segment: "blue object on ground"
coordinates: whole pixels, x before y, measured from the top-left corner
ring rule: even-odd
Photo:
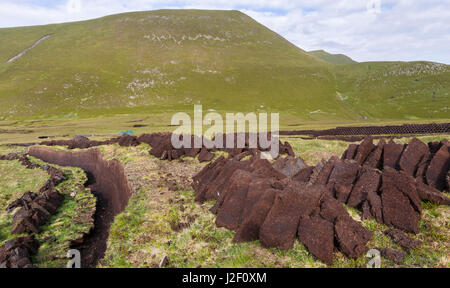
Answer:
[[[123,135],[134,135],[134,131],[130,130],[126,131],[122,131],[118,133],[118,134],[122,136]]]

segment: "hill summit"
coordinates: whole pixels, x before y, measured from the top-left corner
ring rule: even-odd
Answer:
[[[308,52],[309,54],[322,60],[336,65],[347,64],[351,64],[358,63],[346,55],[340,54],[331,54],[323,50],[314,50],[316,51],[312,51]]]

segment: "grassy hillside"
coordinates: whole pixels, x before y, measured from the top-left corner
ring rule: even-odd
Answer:
[[[335,65],[350,64],[358,63],[346,55],[340,54],[331,54],[323,50],[318,50],[314,51],[311,51],[307,53],[317,58]]]
[[[115,15],[87,21],[52,25],[0,29],[0,120],[23,119],[74,119],[121,114],[147,115],[170,114],[176,111],[192,111],[194,104],[203,104],[204,110],[213,109],[219,112],[277,111],[296,122],[339,123],[372,120],[396,120],[449,118],[447,109],[449,82],[449,67],[431,63],[419,64],[431,67],[429,72],[420,69],[411,74],[403,71],[402,65],[417,67],[414,63],[396,64],[386,63],[333,65],[307,53],[239,11],[159,10]],[[28,48],[48,33],[53,35],[11,63],[7,61]],[[334,62],[342,63],[351,61],[342,56],[328,54]]]
[[[0,54],[0,111],[4,118],[15,116],[45,116],[70,114],[88,114],[146,111],[192,109],[192,103],[199,103],[213,109],[253,111],[259,109],[282,109],[306,115],[310,112],[318,110],[343,113],[336,100],[334,91],[335,83],[334,77],[328,66],[240,12],[234,11],[162,10],[157,11],[121,14],[83,22],[35,27],[0,29]],[[9,64],[4,62],[31,45],[41,37],[54,32],[52,37],[44,41],[21,58]]]
[[[335,66],[335,70],[338,82],[337,89],[342,100],[353,109],[369,120],[374,119],[390,119],[401,118],[410,120],[427,119],[449,119],[450,113],[450,66],[438,63],[424,62],[370,62],[356,64]]]

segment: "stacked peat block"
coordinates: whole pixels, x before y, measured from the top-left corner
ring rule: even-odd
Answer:
[[[49,146],[66,146],[70,149],[84,149],[104,145],[118,144],[124,147],[137,146],[143,143],[149,144],[151,147],[150,154],[162,160],[173,160],[178,159],[182,156],[194,157],[198,156],[199,162],[209,162],[215,157],[214,152],[219,151],[223,151],[228,153],[230,158],[237,157],[244,157],[250,155],[255,155],[261,152],[270,151],[270,147],[264,149],[260,142],[260,134],[252,133],[234,133],[234,143],[227,143],[230,134],[218,134],[212,141],[206,138],[193,135],[178,135],[167,132],[162,133],[144,134],[138,137],[130,135],[124,135],[104,141],[89,140],[89,138],[77,136],[70,140],[60,140],[44,141],[39,144]],[[202,147],[200,148],[175,148],[172,144],[172,136],[178,137],[181,141],[185,137],[189,138],[190,147]],[[277,139],[279,147],[279,154],[286,154],[291,156],[295,156],[294,152],[291,146],[288,142],[283,143]],[[222,138],[220,148],[216,146],[214,140]],[[256,148],[250,148],[252,140],[256,139]],[[244,143],[238,143],[238,136],[243,136]],[[266,136],[270,139],[271,135],[269,132]],[[221,148],[223,147],[232,147],[230,148]]]
[[[351,127],[337,127],[333,129],[321,130],[286,131],[281,131],[280,135],[311,135],[315,137],[324,136],[344,136],[367,135],[397,135],[420,134],[445,134],[450,132],[450,123],[431,123],[429,124],[405,124],[396,126],[392,125],[386,126],[373,126]]]
[[[268,161],[257,156],[244,161],[232,160],[221,157],[208,165],[194,177],[193,186],[196,193],[196,201],[203,202],[209,200],[217,200],[211,211],[217,215],[216,222],[217,226],[236,231],[233,241],[238,242],[259,240],[266,247],[277,247],[283,249],[291,249],[297,237],[309,250],[316,257],[326,263],[332,264],[334,249],[337,248],[349,257],[357,258],[367,251],[366,244],[371,237],[371,233],[358,222],[352,219],[344,207],[342,203],[332,197],[326,185],[307,183],[314,172],[320,174],[314,179],[323,179],[327,169],[323,167],[318,171],[312,171],[317,167],[309,167],[302,160],[289,157],[277,160],[273,165]]]
[[[82,136],[76,136],[70,140],[58,140],[44,141],[40,143],[40,145],[49,146],[66,146],[70,149],[85,149],[98,146],[105,145],[118,144],[123,147],[138,146],[140,143],[137,138],[138,137],[126,134],[118,137],[103,141],[90,140],[89,138]]]
[[[31,256],[37,252],[39,244],[34,238],[34,236],[30,236],[14,238],[10,240],[5,242],[0,248],[0,268],[34,268],[30,260]]]
[[[421,217],[421,200],[435,202],[439,204],[450,205],[450,199],[440,192],[446,187],[446,176],[450,167],[450,159],[448,142],[426,144],[415,138],[407,144],[398,144],[391,140],[387,144],[383,138],[374,146],[372,137],[368,137],[359,145],[351,144],[344,153],[340,161],[357,161],[360,167],[347,201],[336,191],[334,195],[338,200],[352,207],[359,208],[363,211],[363,219],[370,218],[375,218],[378,222],[393,226],[407,232],[418,233],[418,222]],[[335,165],[335,169],[340,166]],[[330,159],[329,163],[334,161]]]
[[[221,134],[217,135],[211,140],[203,137],[192,135],[177,135],[170,133],[156,133],[152,134],[144,134],[137,138],[138,142],[147,143],[152,147],[150,154],[162,160],[173,160],[178,159],[182,156],[196,157],[198,155],[199,162],[210,162],[214,157],[214,152],[221,151],[228,153],[229,158],[234,158],[241,159],[246,156],[259,154],[270,150],[270,148],[263,148],[260,142],[259,134],[247,133],[235,133],[233,139],[233,143],[229,143],[229,134]],[[181,142],[187,136],[191,147],[202,147],[200,148],[174,148],[172,144],[172,136],[178,137]],[[291,146],[288,142],[283,143],[277,139],[279,147],[279,154],[286,154],[292,156],[296,156]],[[253,139],[256,139],[256,148],[250,148]],[[237,143],[240,136],[244,139],[243,143]],[[216,142],[220,142],[220,147],[216,147]],[[266,137],[272,137],[269,133]]]
[[[45,224],[50,217],[56,213],[64,198],[54,187],[67,179],[64,173],[58,169],[47,165],[42,166],[31,162],[26,155],[16,154],[11,154],[4,156],[0,154],[0,160],[17,160],[28,169],[41,169],[47,172],[50,176],[49,180],[42,186],[38,194],[30,192],[26,192],[23,196],[9,204],[6,211],[13,214],[13,221],[11,231],[12,234],[34,233],[39,233],[39,226]],[[16,237],[4,243],[0,248],[0,268],[30,268],[34,266],[31,263],[31,255],[35,254],[40,244],[35,240],[33,235],[25,237]]]
[[[333,252],[336,248],[349,257],[356,258],[364,254],[367,250],[366,245],[372,234],[349,215],[343,204],[360,209],[363,219],[372,218],[379,222],[400,229],[388,234],[396,239],[409,237],[401,231],[412,233],[418,233],[418,223],[421,217],[421,201],[429,201],[449,205],[450,201],[440,190],[446,185],[450,158],[448,154],[448,142],[444,142],[427,145],[416,139],[405,145],[381,139],[375,146],[371,137],[367,137],[360,145],[351,144],[341,158],[333,157],[327,161],[323,160],[313,167],[305,164],[301,159],[293,157],[280,158],[272,164],[256,155],[252,158],[244,161],[235,156],[232,160],[221,157],[208,165],[194,177],[193,186],[198,202],[217,200],[211,211],[217,215],[216,224],[221,227],[236,231],[234,242],[261,240],[262,246],[286,249],[292,248],[296,235],[313,255],[327,264],[331,264],[333,260]],[[382,248],[382,255],[398,263],[404,256],[405,252]]]
[[[0,155],[0,160],[7,161],[18,160],[20,157],[20,155],[15,153],[11,153],[7,155]]]
[[[39,233],[39,226],[45,224],[50,217],[50,216],[55,214],[64,197],[54,189],[50,189],[43,192],[39,195],[31,192],[28,192],[19,199],[10,204],[7,209],[11,212],[17,208],[20,208],[13,214],[13,222],[11,230],[11,233],[16,234],[20,234],[28,232],[33,233]]]
[[[27,192],[20,198],[9,204],[7,208],[8,212],[13,213],[13,224],[11,229],[11,233],[16,234],[21,234],[27,232],[39,233],[39,226],[43,225],[57,210],[64,198],[54,187],[66,180],[66,178],[63,172],[53,167],[47,165],[41,166],[30,161],[26,155],[23,155],[18,158],[20,162],[29,169],[34,169],[39,168],[45,171],[50,175],[50,179],[40,188],[39,195],[31,192]]]
[[[417,240],[410,237],[402,231],[397,229],[388,229],[384,231],[384,234],[390,237],[393,241],[401,246],[404,250],[396,250],[389,248],[382,248],[380,251],[382,256],[396,263],[396,264],[400,264],[403,262],[403,258],[408,254],[409,250],[422,244],[421,240]]]
[[[428,145],[415,138],[407,144],[397,144],[391,139],[387,144],[383,138],[371,151],[367,159],[360,164],[365,167],[369,167],[376,168],[383,172],[387,166],[408,176],[410,182],[413,177],[416,183],[422,183],[431,187],[427,190],[434,192],[449,189],[447,181],[450,167],[450,142],[446,140],[439,142],[430,142]],[[359,151],[365,152],[373,141],[371,137],[367,137],[360,145],[351,144],[344,153],[341,159],[352,159],[358,161],[358,155]],[[358,153],[353,152],[357,149]]]

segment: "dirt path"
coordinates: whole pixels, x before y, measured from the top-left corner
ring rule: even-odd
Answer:
[[[6,61],[8,62],[6,63],[10,63],[20,58],[26,54],[29,51],[34,48],[42,42],[49,38],[53,36],[53,34],[49,34],[44,36],[38,40],[31,46],[27,48],[15,56]]]

